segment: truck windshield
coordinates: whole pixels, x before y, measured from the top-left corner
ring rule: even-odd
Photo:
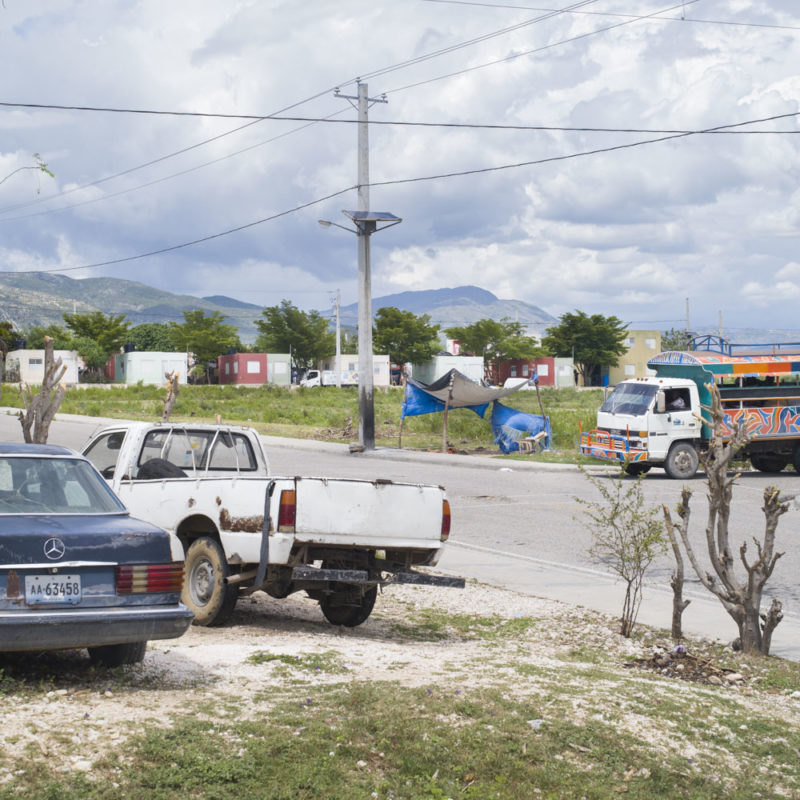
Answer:
[[[601,412],[639,416],[646,413],[652,400],[658,390],[655,385],[640,383],[622,383],[617,386],[601,407]]]

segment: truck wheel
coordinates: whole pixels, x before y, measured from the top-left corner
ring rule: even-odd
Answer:
[[[319,601],[320,607],[324,616],[331,624],[352,627],[362,624],[371,615],[377,596],[377,585],[363,591],[359,586],[351,586],[341,591],[337,591],[327,595]]]
[[[192,542],[185,556],[185,579],[181,600],[195,615],[193,624],[203,626],[222,625],[232,616],[238,596],[238,586],[227,584],[229,569],[223,550],[217,541],[209,537],[201,537]]]
[[[690,444],[686,442],[677,442],[670,449],[664,464],[664,470],[670,478],[683,480],[688,479],[694,476],[697,470],[699,459],[696,449]]]
[[[795,470],[800,474],[800,444],[797,444],[793,452],[792,464],[793,464]]]
[[[755,470],[767,473],[777,473],[782,471],[788,464],[788,459],[780,456],[768,456],[755,454],[750,457],[751,464]]]
[[[634,462],[626,465],[625,470],[626,474],[636,477],[647,473],[651,470],[651,465]]]
[[[143,660],[147,645],[146,641],[93,647],[88,648],[89,655],[92,662],[110,667],[139,663]]]

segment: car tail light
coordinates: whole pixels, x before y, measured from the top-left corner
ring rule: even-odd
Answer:
[[[278,519],[278,531],[283,532],[294,532],[296,523],[296,492],[293,490],[285,490],[281,492]]]
[[[451,521],[450,505],[448,500],[443,500],[443,511],[440,540],[444,541],[448,539],[450,533]]]
[[[183,587],[184,567],[181,562],[174,562],[169,564],[120,566],[116,566],[116,584],[117,594],[131,594],[165,592],[173,592],[180,593]]]

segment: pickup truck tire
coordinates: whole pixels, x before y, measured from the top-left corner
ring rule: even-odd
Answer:
[[[353,586],[341,591],[336,591],[327,595],[319,601],[322,612],[325,617],[331,624],[352,627],[362,624],[371,615],[377,596],[377,585],[365,590],[362,595],[359,586]]]
[[[222,625],[231,618],[239,595],[238,586],[228,584],[226,579],[230,573],[223,549],[217,541],[209,537],[202,537],[193,541],[186,552],[185,561],[185,581],[181,600],[195,615],[193,624],[203,626]]]
[[[673,479],[685,480],[693,477],[696,473],[699,462],[699,457],[696,449],[689,442],[677,442],[670,448],[664,465],[664,469],[668,476]]]
[[[147,641],[100,646],[88,648],[90,658],[93,663],[101,664],[108,667],[114,667],[142,662],[146,651]]]

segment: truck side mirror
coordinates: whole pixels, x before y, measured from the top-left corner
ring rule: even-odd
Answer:
[[[664,413],[666,410],[666,401],[665,394],[663,390],[659,390],[656,395],[656,409],[658,413]]]

